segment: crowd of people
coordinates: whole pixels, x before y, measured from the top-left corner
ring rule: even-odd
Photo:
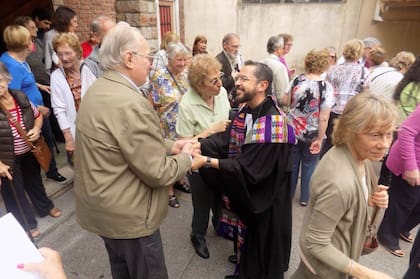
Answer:
[[[420,59],[404,50],[388,61],[384,47],[377,38],[353,39],[346,42],[340,54],[331,46],[310,50],[304,59],[304,73],[288,65],[285,56],[293,49],[294,37],[286,33],[270,36],[266,45],[268,56],[261,61],[245,60],[240,52],[241,42],[239,34],[229,33],[222,38],[222,50],[216,56],[207,52],[207,38],[203,35],[196,36],[191,49],[182,43],[178,34],[171,32],[164,34],[160,48],[153,56],[147,42],[138,29],[103,15],[92,21],[88,40],[81,43],[75,32],[78,26],[76,11],[61,5],[53,15],[43,9],[35,9],[32,15],[20,17],[2,32],[8,50],[0,56],[0,118],[1,136],[0,161],[1,191],[7,210],[12,213],[34,239],[40,235],[32,206],[39,216],[59,217],[61,212],[46,195],[39,166],[27,142],[36,142],[42,133],[53,154],[55,140],[63,140],[68,161],[75,173],[74,187],[77,219],[81,227],[101,237],[108,253],[113,278],[168,278],[159,228],[167,214],[168,207],[181,207],[174,188],[191,193],[193,209],[190,238],[196,254],[205,259],[210,257],[206,237],[210,219],[216,233],[233,241],[233,249],[229,261],[235,264],[235,272],[225,278],[282,279],[289,266],[292,232],[292,203],[300,180],[299,205],[306,208],[298,247],[301,263],[291,278],[392,278],[385,274],[358,263],[364,247],[373,212],[380,208],[386,212],[376,235],[382,246],[395,256],[402,257],[406,254],[399,246],[399,239],[413,243],[409,269],[404,278],[419,278],[420,233],[415,240],[412,231],[420,222],[420,106]],[[41,249],[45,262],[19,264],[18,269],[38,272],[46,278],[65,278],[59,254],[48,249]],[[54,158],[45,176],[61,183],[67,180],[58,172]],[[372,166],[372,161],[382,162],[382,169],[379,179]]]

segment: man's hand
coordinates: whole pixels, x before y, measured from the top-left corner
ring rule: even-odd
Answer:
[[[191,148],[191,153],[187,152],[187,153],[192,154],[193,150],[195,152],[199,152],[200,148],[200,144],[197,140],[193,139],[184,139],[180,140],[177,140],[172,147],[171,152],[171,154],[175,155],[181,153],[179,152],[183,152],[183,148],[185,144],[191,144]],[[188,147],[189,149],[190,147],[190,146]]]
[[[207,158],[206,156],[203,156],[197,153],[193,153],[192,156],[193,156],[193,160],[191,169],[193,170],[197,170],[205,165]]]
[[[45,118],[49,116],[50,114],[50,109],[44,106],[39,106],[37,107],[39,111],[44,117]]]

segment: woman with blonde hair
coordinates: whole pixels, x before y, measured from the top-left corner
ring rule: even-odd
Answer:
[[[297,270],[290,278],[297,279],[322,278],[320,279],[362,278],[389,279],[388,275],[372,269],[358,263],[367,235],[368,224],[371,217],[369,207],[387,208],[388,202],[387,186],[377,185],[377,180],[370,161],[381,161],[391,143],[397,115],[395,106],[381,97],[368,93],[362,93],[351,99],[347,104],[341,116],[336,122],[333,134],[334,147],[323,157],[312,176],[311,183],[311,196],[302,225],[299,247],[301,262]]]
[[[221,65],[217,59],[207,54],[201,54],[193,57],[189,67],[188,78],[190,85],[187,92],[183,97],[179,105],[179,110],[176,128],[177,133],[180,138],[205,138],[213,134],[225,131],[231,121],[228,120],[230,107],[226,90],[223,88],[221,80]],[[209,258],[209,253],[206,244],[205,236],[208,226],[210,209],[212,209],[213,215],[213,223],[216,228],[218,217],[218,213],[221,202],[221,194],[217,192],[208,185],[206,183],[198,172],[194,172],[189,175],[192,191],[193,211],[193,215],[191,227],[191,241],[196,252],[200,257]]]
[[[369,73],[368,69],[363,65],[358,62],[364,51],[364,45],[362,41],[358,39],[352,39],[345,43],[343,50],[344,63],[331,67],[326,76],[326,80],[333,86],[335,100],[330,115],[326,134],[327,138],[324,143],[321,153],[321,158],[332,146],[332,137],[333,121],[341,115],[348,101],[356,95],[362,92],[366,78],[368,77]]]
[[[391,58],[390,62],[390,66],[396,68],[400,73],[405,74],[410,68],[414,63],[416,59],[415,55],[411,52],[405,51],[400,51],[395,57]]]
[[[64,136],[65,142],[65,147],[69,164],[72,165],[72,156],[75,149],[74,141],[76,129],[75,126],[76,115],[81,101],[81,83],[80,68],[82,56],[82,48],[78,39],[73,33],[61,33],[53,40],[53,46],[55,51],[60,59],[61,63],[60,67],[55,70],[51,75],[51,101],[54,113],[57,119]]]
[[[4,28],[3,37],[7,47],[7,51],[2,54],[0,59],[5,65],[11,74],[12,78],[8,87],[11,89],[19,90],[25,93],[28,98],[37,108],[44,118],[42,129],[42,133],[52,153],[52,158],[49,170],[45,172],[47,177],[54,180],[58,183],[65,184],[67,179],[58,172],[54,155],[54,139],[52,133],[51,126],[48,118],[50,114],[50,110],[45,105],[41,93],[38,89],[34,75],[26,59],[31,52],[33,43],[31,34],[25,26],[15,25],[11,25]]]

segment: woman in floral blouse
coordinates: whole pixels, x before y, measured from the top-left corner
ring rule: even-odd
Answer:
[[[178,111],[178,106],[182,96],[187,92],[188,82],[186,72],[187,60],[189,52],[182,43],[176,42],[178,43],[171,43],[167,46],[168,64],[163,68],[155,73],[151,81],[152,85],[152,96],[155,107],[159,115],[163,132],[165,138],[174,140],[177,137],[175,128]],[[180,206],[179,202],[173,192],[172,186],[169,191],[169,205],[176,208]]]

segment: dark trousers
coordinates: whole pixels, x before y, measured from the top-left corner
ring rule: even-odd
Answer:
[[[191,235],[199,239],[204,239],[207,231],[209,220],[210,213],[210,209],[212,209],[213,214],[212,223],[216,230],[216,228],[221,208],[222,199],[221,198],[221,194],[215,189],[214,189],[204,181],[199,173],[194,172],[188,176],[192,191],[193,216],[192,221],[192,230]]]
[[[322,159],[322,158],[325,154],[327,152],[332,148],[333,144],[332,140],[332,136],[334,125],[335,119],[339,118],[340,115],[332,112],[331,111],[330,116],[328,121],[328,125],[326,131],[326,138],[323,143],[320,154],[320,159]]]
[[[42,135],[44,136],[46,143],[48,146],[51,152],[52,156],[50,165],[49,170],[46,175],[51,174],[57,172],[56,161],[55,162],[54,150],[55,142],[51,129],[50,123],[48,118],[44,118],[43,124],[42,127]]]
[[[160,232],[158,229],[156,232],[149,236],[132,239],[112,239],[104,237],[101,237],[104,241],[108,254],[111,267],[111,271],[113,279],[167,279],[168,277],[164,256]]]
[[[27,198],[26,193],[40,217],[46,216],[54,206],[51,200],[47,197],[40,173],[40,168],[38,163],[32,153],[30,151],[25,154],[16,156],[12,170],[13,182],[13,186],[16,192],[18,200],[22,207],[23,213],[27,220],[29,228],[26,228],[23,221],[23,217],[20,212],[17,202],[11,188],[12,186],[7,178],[2,178],[2,184],[1,191],[6,207],[7,211],[12,213],[23,227],[25,230],[37,228],[37,223],[32,208]]]
[[[389,190],[389,204],[387,209],[385,212],[383,220],[378,230],[378,238],[381,243],[391,249],[399,249],[399,237],[400,233],[406,233],[413,229],[416,225],[420,223],[420,187],[414,187],[410,185],[400,176],[396,176],[392,174],[391,177],[391,186]]]
[[[403,279],[416,279],[420,278],[420,229],[417,233],[417,235],[413,245],[412,248],[410,255],[410,260],[409,267]]]
[[[57,120],[53,112],[53,110],[51,104],[50,93],[40,90],[40,91],[42,95],[44,105],[49,108],[51,112],[48,118],[50,123],[51,129],[53,135],[55,140],[61,142],[65,142],[64,137],[60,128]],[[46,121],[46,119],[43,120]]]

